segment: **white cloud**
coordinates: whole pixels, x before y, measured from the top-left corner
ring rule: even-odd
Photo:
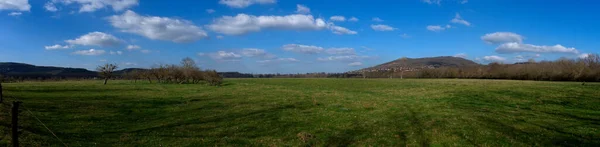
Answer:
[[[294,58],[276,58],[278,59],[268,60],[256,61],[259,63],[265,64],[272,63],[280,63],[289,62],[287,63],[292,62],[296,62],[300,61]]]
[[[83,35],[78,38],[70,40],[68,40],[64,41],[72,45],[82,45],[86,46],[93,45],[106,47],[107,46],[116,46],[122,43],[122,41],[114,36],[112,35],[101,32],[93,32]]]
[[[497,32],[493,33],[490,33],[485,35],[480,38],[487,43],[492,44],[499,44],[503,43],[514,42],[521,43],[524,39],[525,38],[520,35],[515,33],[509,32]]]
[[[233,52],[219,51],[215,53],[212,53],[209,55],[212,59],[220,61],[237,61],[242,58],[242,55],[237,54]]]
[[[45,49],[48,50],[55,50],[64,49],[68,49],[72,47],[68,45],[61,46],[63,45],[56,44],[56,45],[49,46],[45,46]]]
[[[483,59],[484,60],[488,62],[503,62],[507,60],[503,57],[501,57],[493,55],[491,56],[484,56]]]
[[[465,58],[466,59],[468,55],[464,53],[460,53],[455,55],[454,56],[454,57]]]
[[[348,64],[350,66],[362,66],[363,65],[362,62],[353,62]]]
[[[132,50],[136,50],[141,49],[141,47],[137,45],[128,45],[126,49],[131,51]]]
[[[355,22],[359,21],[359,19],[355,17],[351,17],[351,18],[347,20],[351,22]]]
[[[375,17],[371,19],[373,20],[372,21],[378,22],[382,22],[385,21],[377,17]]]
[[[89,50],[80,50],[72,53],[72,54],[81,55],[94,56],[98,55],[102,55],[106,53],[104,50],[101,50],[91,49]]]
[[[127,66],[136,66],[137,64],[136,63],[128,62],[123,62],[122,65]]]
[[[461,17],[459,13],[456,13],[455,18],[454,18],[450,21],[453,23],[462,24],[468,26],[472,25],[471,24],[471,23],[465,20]]]
[[[251,5],[256,4],[273,4],[277,2],[277,0],[220,0],[219,3],[222,4],[226,5],[232,8],[245,8]]]
[[[393,31],[397,29],[397,28],[392,27],[387,25],[377,24],[379,25],[371,25],[371,28],[376,31]]]
[[[141,53],[147,54],[152,52],[153,51],[147,50],[140,50]]]
[[[257,32],[263,29],[295,30],[321,30],[329,27],[323,19],[316,19],[311,15],[306,15],[298,14],[283,16],[256,16],[244,14],[239,14],[236,16],[224,16],[215,20],[212,24],[206,26],[216,32],[224,34],[233,35],[238,35],[245,34],[251,32]]]
[[[217,39],[224,39],[224,36],[220,35],[216,36]]]
[[[309,14],[310,12],[310,8],[306,7],[305,5],[297,4],[297,8],[296,13],[303,14]]]
[[[52,0],[52,2],[45,5],[49,4],[53,6],[57,3],[61,3],[67,5],[73,4],[77,4],[80,5],[79,12],[93,12],[106,7],[111,7],[115,11],[122,11],[134,6],[136,6],[139,4],[139,0]],[[51,9],[46,8],[46,10],[51,11]]]
[[[439,32],[445,30],[449,28],[451,28],[451,26],[449,25],[445,25],[447,26],[443,27],[439,25],[430,25],[425,28],[430,31]]]
[[[582,59],[588,58],[591,54],[586,53],[578,55],[579,58]]]
[[[321,47],[315,46],[304,45],[292,44],[287,44],[282,47],[283,50],[288,51],[305,54],[315,54],[323,52],[325,50]]]
[[[0,0],[0,10],[8,10],[25,11],[30,11],[31,6],[28,1],[29,0]]]
[[[343,16],[331,16],[330,19],[332,21],[343,21],[341,22],[346,21],[346,18]]]
[[[111,16],[107,19],[111,22],[112,26],[117,28],[124,32],[132,33],[140,35],[155,40],[161,40],[172,41],[178,43],[191,42],[199,40],[208,37],[207,33],[199,27],[194,25],[192,22],[185,20],[165,17],[149,16],[141,16],[132,11],[129,10],[121,15],[117,15]]]
[[[411,36],[405,33],[404,33],[399,36],[405,39],[411,38]]]
[[[109,53],[112,55],[121,55],[124,53],[121,51],[110,51]]]
[[[441,5],[441,0],[421,0],[424,2],[430,4],[434,4]]]
[[[275,55],[268,53],[265,50],[261,49],[251,48],[247,48],[245,49],[241,49],[243,50],[239,53],[242,55],[248,57],[256,57],[268,59],[271,59],[276,57]]]
[[[355,31],[353,31],[343,27],[332,25],[328,28],[330,28],[334,34],[342,35],[346,34],[349,35],[353,35],[358,33]]]
[[[217,12],[213,9],[206,9],[206,12],[210,14],[215,13],[213,12]]]
[[[468,3],[468,0],[463,0],[459,3],[464,4]]]
[[[7,15],[9,16],[18,16],[22,15],[22,12],[12,12]]]
[[[205,56],[207,54],[205,53],[200,52],[196,54],[199,56]]]
[[[325,51],[325,52],[329,54],[342,55],[352,55],[356,54],[355,50],[352,48],[330,48]]]
[[[46,2],[48,3],[45,3],[44,7],[47,11],[54,12],[58,11],[58,10],[54,3],[50,2]]]
[[[332,61],[349,62],[354,62],[365,59],[372,58],[368,56],[349,55],[344,55],[346,56],[331,56],[324,58],[319,58],[316,60],[321,61]]]
[[[568,48],[563,46],[559,44],[552,46],[540,46],[528,44],[524,44],[515,42],[509,42],[511,43],[507,43],[503,44],[496,48],[495,52],[504,54],[511,53],[521,53],[525,52],[538,53],[564,53],[577,54],[580,52],[574,48]]]

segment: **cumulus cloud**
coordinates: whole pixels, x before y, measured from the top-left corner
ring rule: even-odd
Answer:
[[[213,12],[217,12],[213,9],[206,9],[206,12],[210,14],[215,13]]]
[[[93,56],[102,55],[106,53],[106,51],[102,50],[91,49],[89,50],[81,50],[73,52],[72,54],[80,55]]]
[[[341,22],[346,21],[346,18],[343,16],[331,16],[330,19],[332,21],[343,21]]]
[[[136,50],[141,49],[141,47],[137,45],[128,45],[126,49],[131,51],[132,50]]]
[[[428,4],[434,4],[441,5],[441,0],[421,0],[424,2]]]
[[[257,32],[266,29],[293,30],[320,30],[324,29],[328,27],[327,23],[322,19],[316,19],[311,15],[306,15],[298,14],[283,16],[256,16],[244,14],[239,14],[236,16],[224,16],[215,20],[212,24],[206,26],[216,32],[224,34],[233,35],[238,35],[245,34],[251,32]]]
[[[232,8],[245,8],[251,5],[256,4],[273,4],[277,2],[277,0],[220,0],[219,3],[220,4],[226,5]]]
[[[385,20],[383,20],[378,17],[374,17],[373,19],[372,17],[372,21],[378,22],[382,22]]]
[[[265,64],[272,63],[287,63],[292,62],[296,62],[300,61],[294,58],[276,58],[278,59],[268,60],[256,61],[259,63]]]
[[[346,28],[339,26],[332,25],[329,27],[334,34],[343,35],[353,35],[358,33],[355,31],[350,30]]]
[[[141,53],[147,54],[153,52],[150,50],[140,50]]]
[[[454,55],[454,57],[465,58],[466,59],[467,58],[467,54],[463,53],[459,53],[459,54]]]
[[[317,54],[322,52],[325,50],[321,47],[315,46],[304,45],[294,44],[287,44],[282,47],[283,50],[288,51],[305,54]]]
[[[404,33],[399,36],[405,39],[411,38],[411,36],[405,33]]]
[[[351,17],[351,18],[347,20],[351,22],[355,22],[359,21],[359,19],[355,17]]]
[[[303,14],[309,14],[310,12],[310,8],[306,7],[305,5],[297,4],[297,8],[296,13]]]
[[[350,66],[362,66],[363,65],[362,62],[353,62],[348,64]]]
[[[342,55],[355,55],[356,53],[354,49],[355,48],[330,48],[325,51],[327,54]]]
[[[397,28],[392,27],[387,25],[379,24],[377,25],[371,25],[371,28],[376,31],[393,31],[397,29]]]
[[[124,53],[121,51],[110,51],[109,53],[112,55],[121,55]]]
[[[194,25],[192,22],[185,20],[165,17],[149,16],[141,16],[136,13],[129,10],[121,15],[117,15],[111,16],[108,19],[113,27],[117,28],[124,32],[132,33],[147,37],[147,38],[155,40],[159,40],[172,41],[178,43],[192,42],[208,37],[207,33],[199,27]]]
[[[468,26],[472,25],[471,24],[471,23],[465,20],[461,17],[459,13],[456,13],[455,18],[454,18],[450,21],[453,23],[462,24]]]
[[[269,53],[262,49],[251,48],[247,48],[245,49],[241,49],[243,50],[239,53],[242,55],[248,57],[256,57],[260,58],[271,59],[277,57],[274,55]]]
[[[218,39],[223,39],[225,37],[223,36],[219,35],[215,37]]]
[[[520,35],[515,33],[509,32],[497,32],[493,33],[490,33],[483,36],[480,38],[485,42],[491,44],[499,44],[503,43],[514,42],[521,43],[524,39],[525,38]]]
[[[9,16],[18,16],[22,15],[22,12],[12,12],[7,15]]]
[[[131,7],[136,6],[139,4],[139,0],[52,0],[52,2],[45,4],[50,7],[45,6],[46,10],[51,11],[57,8],[54,5],[58,3],[66,5],[75,4],[76,4],[80,5],[79,10],[79,12],[93,12],[107,7],[111,7],[115,11],[122,11]]]
[[[445,27],[438,25],[430,25],[425,28],[430,31],[439,32],[445,30],[449,28],[451,28],[451,26],[450,25],[446,25]]]
[[[72,45],[82,45],[87,46],[91,45],[107,47],[105,46],[116,46],[122,43],[122,41],[114,36],[112,35],[101,32],[93,32],[86,34],[79,37],[79,38],[64,41]]]
[[[323,58],[319,58],[316,60],[321,61],[332,61],[349,62],[358,62],[356,61],[367,59],[372,57],[367,56],[349,55],[345,55],[343,56],[331,56]]]
[[[242,55],[233,52],[221,51],[217,51],[219,52],[209,54],[210,57],[215,60],[220,61],[240,61],[238,60],[242,58]]]
[[[72,47],[68,45],[63,45],[65,46],[57,44],[55,45],[49,46],[45,46],[45,49],[48,50],[53,50],[68,49]]]
[[[484,60],[488,62],[503,62],[507,60],[503,57],[501,57],[493,55],[491,56],[484,56],[483,59]]]
[[[579,58],[582,59],[588,58],[591,54],[586,53],[578,55]]]
[[[496,48],[496,52],[504,54],[509,53],[522,53],[526,52],[535,53],[564,53],[577,54],[580,52],[574,48],[568,48],[563,46],[559,44],[552,46],[541,46],[528,44],[524,44],[515,42],[509,42],[511,43],[507,43],[503,44]]]
[[[44,7],[47,11],[54,12],[58,11],[58,9],[55,5],[55,4],[51,2],[46,2],[48,3],[45,3]]]
[[[30,11],[31,6],[28,1],[29,0],[0,0],[0,10],[7,10],[24,11]]]

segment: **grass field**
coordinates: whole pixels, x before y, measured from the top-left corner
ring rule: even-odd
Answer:
[[[101,85],[101,81],[87,81],[28,83],[5,83],[5,103],[1,106],[0,123],[0,145],[10,144],[10,101],[18,98],[69,146],[274,146],[361,146],[365,145],[388,146],[600,146],[600,83],[557,82],[487,80],[367,79],[227,79],[223,87],[196,85],[133,83],[129,81],[109,81],[109,85]],[[60,142],[47,131],[29,114],[24,109],[20,115],[22,128],[21,141],[22,146],[61,146]]]

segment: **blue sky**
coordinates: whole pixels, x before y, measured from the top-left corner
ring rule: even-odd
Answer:
[[[191,0],[165,1],[111,0],[0,0],[0,62],[19,62],[41,65],[75,67],[93,69],[98,65],[109,62],[119,64],[121,68],[136,67],[148,68],[160,64],[177,64],[183,57],[192,57],[203,69],[215,69],[219,71],[237,71],[249,73],[295,73],[318,72],[343,72],[371,66],[404,57],[414,58],[437,56],[457,56],[483,63],[496,62],[512,63],[531,59],[540,60],[553,60],[563,57],[575,59],[600,50],[600,8],[600,2],[591,1],[503,0],[307,0]]]

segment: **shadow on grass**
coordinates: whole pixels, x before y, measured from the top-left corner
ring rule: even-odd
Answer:
[[[584,126],[588,129],[599,129],[598,120],[600,119],[584,117],[585,113],[581,113],[573,114],[577,111],[572,111],[566,110],[570,103],[562,103],[564,111],[556,111],[556,104],[540,104],[524,101],[522,100],[533,96],[520,92],[503,92],[491,91],[486,93],[486,95],[478,95],[477,92],[460,91],[456,92],[454,101],[448,101],[453,108],[459,110],[463,114],[476,119],[468,124],[476,125],[504,135],[495,137],[507,138],[503,142],[510,143],[514,141],[531,146],[600,146],[600,137],[598,133],[586,134],[580,131],[568,131],[567,129],[571,127]],[[515,99],[520,99],[514,101],[503,98],[501,101],[498,97],[504,96],[508,94]],[[577,109],[586,110],[583,108],[579,108],[570,106],[569,109]],[[552,123],[554,122],[564,122],[562,123]],[[536,109],[531,108],[535,105]],[[571,124],[580,124],[575,126]]]

